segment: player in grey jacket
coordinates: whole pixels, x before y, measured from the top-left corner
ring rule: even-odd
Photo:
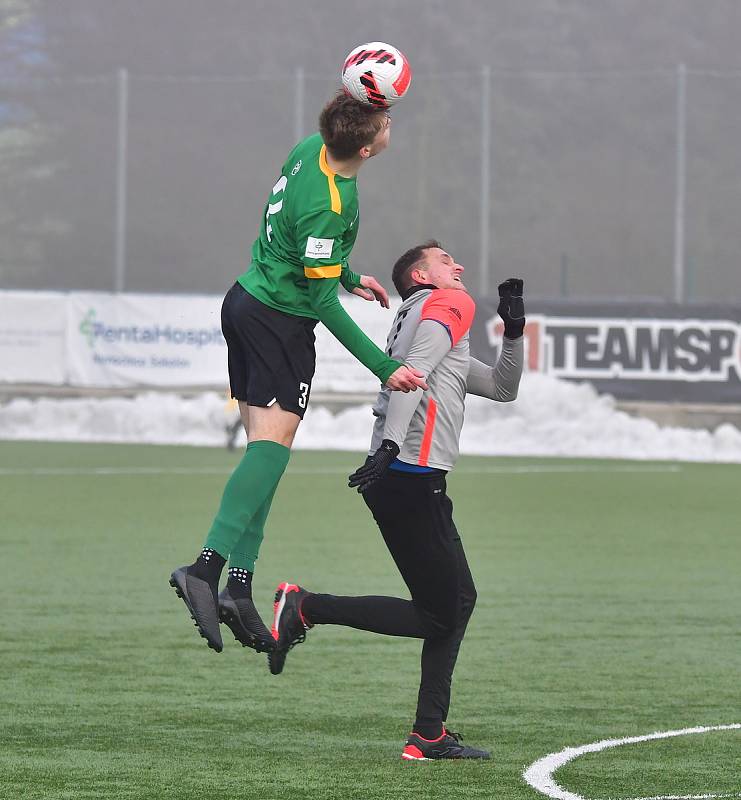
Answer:
[[[429,389],[407,394],[381,389],[372,411],[376,417],[369,458],[350,478],[349,485],[361,492],[409,589],[412,600],[388,597],[344,597],[310,592],[294,584],[282,583],[277,590],[272,632],[277,646],[268,656],[272,673],[281,673],[289,648],[305,639],[305,631],[317,624],[338,624],[389,635],[423,638],[421,680],[415,721],[401,756],[406,760],[488,758],[490,753],[460,744],[459,737],[446,728],[453,668],[477,595],[447,495],[445,476],[457,460],[467,392],[502,402],[515,400],[523,367],[523,331],[525,323],[521,279],[510,279],[499,285],[500,299],[498,311],[505,324],[502,352],[494,369],[469,356],[469,332],[476,306],[460,280],[464,269],[433,240],[405,252],[393,268],[393,281],[403,300],[388,336],[386,353],[423,372]]]

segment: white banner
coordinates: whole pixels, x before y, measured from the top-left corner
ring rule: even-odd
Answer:
[[[65,343],[64,339],[65,325],[66,297],[65,293],[41,292],[1,291],[0,296],[0,382],[17,383],[33,383],[58,385],[65,383]]]
[[[228,378],[226,347],[220,329],[221,295],[163,295],[87,293],[0,292],[0,381],[110,388],[125,387],[211,387],[227,390]],[[380,382],[337,341],[321,323],[316,328],[317,369],[312,388],[314,392],[375,393]],[[399,299],[392,301],[392,310],[341,292],[341,302],[362,330],[383,350]]]
[[[133,294],[71,293],[68,298],[66,337],[69,383],[78,386],[102,387],[149,386],[165,387],[169,386],[228,385],[226,346],[220,328],[220,308],[222,298],[213,296],[176,296]]]

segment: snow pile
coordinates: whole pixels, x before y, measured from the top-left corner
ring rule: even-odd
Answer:
[[[120,397],[104,398],[64,398],[15,399],[0,408],[0,439],[199,445],[222,445],[225,441],[225,427],[235,417],[225,396],[212,392],[190,397],[152,392],[129,398]]]
[[[599,395],[589,384],[574,384],[535,373],[524,375],[518,400],[511,404],[500,404],[469,396],[461,443],[462,454],[602,457],[696,461],[741,462],[741,431],[729,424],[721,425],[714,431],[662,427],[651,421],[632,417],[615,409],[613,398]],[[134,398],[16,399],[0,406],[0,439],[200,445],[222,446],[226,443],[228,426],[237,418],[234,408],[221,394],[213,392],[187,398],[169,394],[145,393]],[[373,419],[368,406],[356,407],[336,414],[315,405],[310,408],[296,438],[296,448],[366,451]],[[244,442],[243,432],[237,441]]]

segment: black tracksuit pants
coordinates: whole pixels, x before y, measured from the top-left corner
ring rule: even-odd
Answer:
[[[448,717],[452,675],[461,642],[476,599],[476,592],[460,538],[452,517],[453,506],[446,493],[446,482],[444,473],[418,474],[389,470],[386,476],[371,486],[363,496],[375,519],[391,554],[410,592],[411,600],[381,596],[347,597],[312,593],[305,598],[302,609],[311,624],[337,624],[389,635],[422,638],[421,676],[415,730],[437,730]]]

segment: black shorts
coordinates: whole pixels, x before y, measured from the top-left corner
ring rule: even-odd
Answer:
[[[303,418],[308,404],[315,367],[315,338],[314,331],[317,321],[309,318],[286,314],[271,308],[255,298],[236,282],[226,295],[222,305],[221,319],[222,331],[228,347],[228,367],[232,397],[255,406],[268,407],[277,402],[283,409],[294,413]]]

